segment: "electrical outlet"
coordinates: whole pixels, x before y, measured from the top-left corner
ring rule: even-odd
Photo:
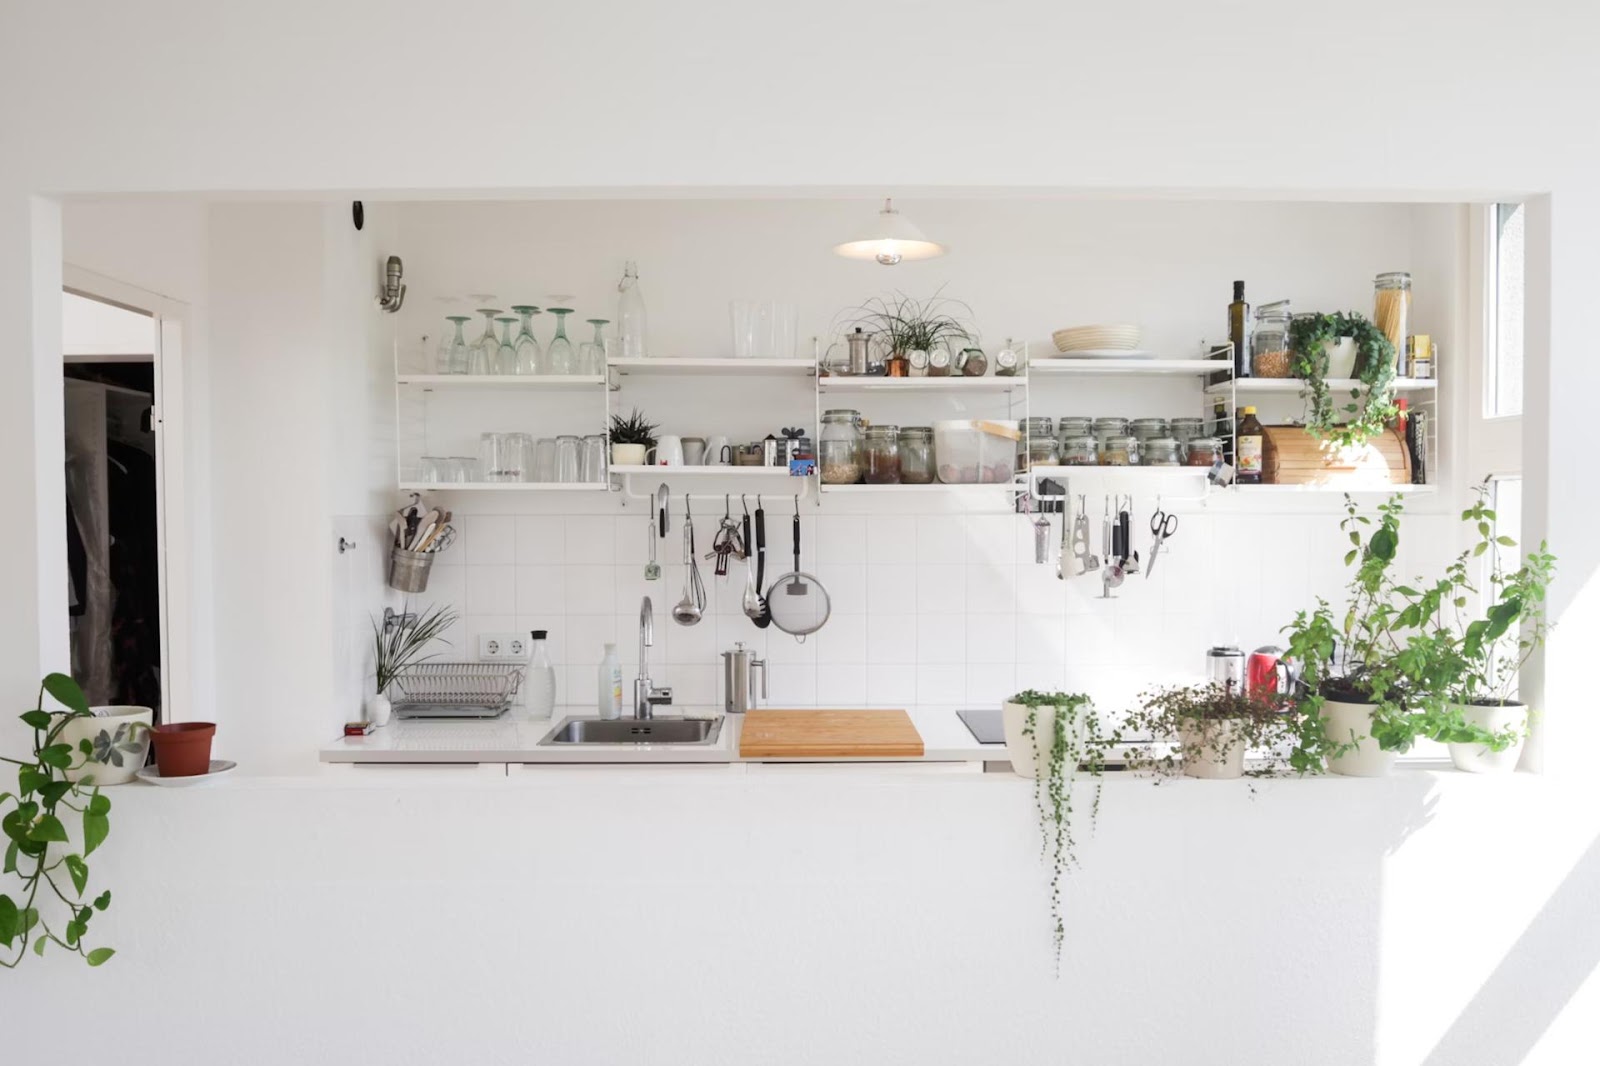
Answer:
[[[526,661],[529,655],[529,638],[523,633],[485,633],[478,636],[478,660],[483,661]]]

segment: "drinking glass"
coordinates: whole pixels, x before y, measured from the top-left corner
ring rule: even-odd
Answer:
[[[455,483],[468,483],[478,480],[478,460],[468,457],[457,456],[448,458],[449,470],[448,480]]]
[[[599,376],[605,373],[605,354],[606,344],[602,329],[610,321],[601,319],[589,319],[585,320],[594,327],[594,340],[581,344],[579,351],[579,374]]]
[[[512,433],[514,453],[516,460],[516,480],[525,482],[532,479],[532,459],[534,452],[534,441],[531,435],[526,433]]]
[[[501,316],[495,320],[503,326],[496,359],[493,365],[493,372],[498,375],[510,375],[515,373],[516,356],[511,327],[517,322],[517,318]]]
[[[554,480],[561,483],[577,483],[580,479],[580,438],[574,435],[560,435],[556,440],[556,450],[555,454],[556,476]]]
[[[733,355],[737,358],[752,358],[755,354],[755,312],[756,306],[753,302],[740,300],[730,302],[730,314],[733,344]]]
[[[796,305],[787,303],[773,302],[768,305],[769,330],[768,335],[768,349],[763,355],[768,358],[783,359],[791,359],[795,357],[797,321],[798,317]]]
[[[583,482],[597,483],[605,481],[606,459],[606,438],[604,434],[584,436],[582,440],[581,474]]]
[[[531,316],[540,313],[540,308],[532,305],[516,305],[511,309],[522,317],[520,330],[514,342],[515,352],[514,368],[511,372],[520,375],[532,375],[544,372],[541,349],[531,330]]]
[[[448,472],[449,460],[441,457],[429,456],[422,456],[419,461],[420,469],[420,480],[425,483],[436,483],[449,481]]]
[[[453,330],[449,335],[449,340],[441,342],[438,372],[442,374],[466,374],[469,360],[469,348],[463,334],[463,326],[470,320],[470,316],[448,316],[447,321],[453,323]]]
[[[484,480],[493,483],[517,481],[521,479],[520,460],[517,455],[518,445],[515,434],[490,432],[480,436]]]
[[[539,483],[552,483],[556,481],[556,467],[557,441],[552,438],[540,438],[535,445],[532,467],[532,481]]]
[[[557,317],[556,332],[550,343],[547,354],[549,373],[553,375],[572,375],[576,373],[576,353],[566,334],[565,327],[565,317],[573,311],[569,308],[552,307],[547,310]]]
[[[475,375],[489,375],[494,373],[494,369],[498,361],[499,341],[495,334],[494,323],[495,317],[501,313],[501,309],[493,308],[479,308],[477,312],[484,316],[484,332],[474,341],[471,349],[467,373]]]

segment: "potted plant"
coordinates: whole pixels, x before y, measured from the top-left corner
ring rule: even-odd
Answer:
[[[1358,312],[1296,314],[1289,329],[1293,374],[1306,382],[1307,406],[1306,427],[1311,434],[1338,447],[1360,446],[1384,431],[1399,414],[1394,387],[1396,350],[1381,330]],[[1336,412],[1326,381],[1354,377],[1360,382],[1351,393],[1351,401]],[[1334,366],[1336,359],[1345,365]]]
[[[1140,696],[1140,707],[1128,715],[1121,729],[1149,735],[1152,742],[1128,748],[1129,768],[1151,770],[1166,778],[1177,774],[1204,779],[1236,779],[1245,775],[1245,753],[1255,751],[1260,761],[1249,773],[1265,777],[1288,769],[1300,772],[1320,772],[1327,743],[1319,722],[1282,699],[1251,695],[1215,684],[1169,688]],[[1176,740],[1175,745],[1160,745],[1162,740]]]
[[[96,706],[89,708],[89,716],[75,716],[63,722],[58,739],[77,751],[84,740],[90,741],[90,750],[82,765],[66,771],[68,779],[101,786],[127,784],[145,763],[149,751],[154,713],[152,708],[135,706]]]
[[[655,447],[657,426],[647,421],[635,408],[628,417],[613,414],[608,435],[611,451],[611,461],[613,465],[629,465],[636,466],[645,464],[649,450]]]
[[[857,308],[858,316],[852,324],[872,334],[874,338],[889,354],[889,375],[906,376],[909,369],[909,353],[915,351],[930,352],[939,346],[962,348],[975,331],[970,325],[971,310],[965,303],[942,297],[938,292],[923,302],[897,292],[889,297],[874,297]]]
[[[0,829],[7,841],[0,873],[0,966],[15,968],[26,955],[31,943],[34,954],[42,956],[50,943],[85,959],[90,966],[99,966],[115,954],[111,947],[87,948],[85,940],[92,919],[110,906],[111,892],[105,891],[85,901],[90,872],[85,860],[108,837],[111,802],[84,771],[93,756],[94,742],[85,736],[74,746],[61,739],[68,724],[93,716],[80,687],[67,675],[50,674],[42,681],[36,708],[19,716],[34,737],[30,758],[0,757],[0,761],[16,767],[16,790],[0,791]],[[66,809],[80,814],[81,848],[76,849],[63,819]],[[50,907],[64,908],[65,921],[53,921],[46,916]],[[65,710],[45,710],[46,693]]]
[[[1068,866],[1076,864],[1072,788],[1080,770],[1095,778],[1090,810],[1091,831],[1098,814],[1106,738],[1089,696],[1078,694],[1026,690],[1005,702],[1002,712],[1006,745],[1015,773],[1035,780],[1034,794],[1041,832],[1041,857],[1050,862],[1051,917],[1057,969],[1065,933],[1060,894],[1061,880]]]
[[[425,649],[436,640],[448,646],[442,635],[457,621],[457,613],[447,608],[434,606],[419,615],[409,612],[404,606],[399,614],[386,610],[382,619],[371,618],[373,634],[375,691],[366,698],[364,709],[366,720],[381,728],[388,723],[391,711],[388,689],[396,677],[410,667],[434,658],[436,653],[426,653]]]

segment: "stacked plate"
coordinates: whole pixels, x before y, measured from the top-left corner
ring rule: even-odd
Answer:
[[[1065,355],[1078,356],[1109,356],[1136,357],[1141,335],[1138,325],[1124,324],[1094,324],[1058,330],[1053,333],[1053,339],[1058,351]]]

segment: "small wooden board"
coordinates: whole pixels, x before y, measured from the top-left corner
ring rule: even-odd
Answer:
[[[904,710],[801,710],[759,709],[746,712],[740,742],[740,757],[748,759],[809,758],[915,758],[924,755],[924,743]]]
[[[1381,433],[1360,447],[1340,450],[1311,436],[1302,426],[1268,426],[1263,428],[1263,481],[1267,484],[1308,484],[1355,487],[1388,484],[1408,484],[1411,478],[1410,458],[1403,437],[1394,429]]]

